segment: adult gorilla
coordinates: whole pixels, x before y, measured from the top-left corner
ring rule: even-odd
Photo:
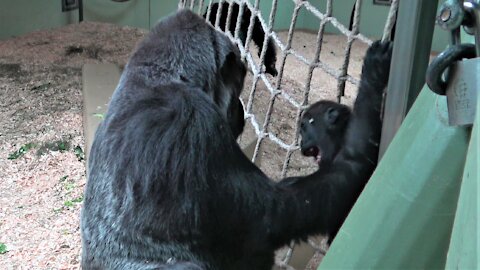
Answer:
[[[274,250],[294,239],[301,239],[310,234],[328,233],[330,221],[338,211],[344,212],[345,205],[340,201],[363,187],[363,183],[349,177],[364,164],[364,152],[369,151],[368,132],[360,132],[354,143],[347,140],[348,158],[339,165],[316,173],[315,177],[297,178],[275,183],[262,173],[242,152],[235,139],[243,129],[243,112],[239,98],[246,70],[240,59],[238,50],[225,36],[208,25],[203,18],[187,10],[182,10],[160,22],[136,49],[129,61],[113,96],[105,119],[97,131],[90,155],[89,172],[81,224],[83,245],[82,264],[83,269],[170,269],[207,269],[272,269]],[[367,118],[357,129],[370,129],[370,122]],[[366,102],[368,106],[379,104],[381,97]],[[381,90],[372,91],[368,95],[381,95]],[[360,112],[358,117],[370,117]]]

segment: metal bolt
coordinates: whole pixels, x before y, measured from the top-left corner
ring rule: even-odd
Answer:
[[[447,22],[451,17],[452,12],[450,8],[446,7],[441,11],[440,18],[442,22]]]

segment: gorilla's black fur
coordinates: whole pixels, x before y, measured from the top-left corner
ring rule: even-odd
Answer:
[[[329,243],[331,243],[337,232],[360,193],[364,184],[368,181],[377,164],[381,130],[381,122],[380,111],[382,96],[381,90],[387,87],[392,48],[392,43],[383,44],[376,42],[368,49],[364,62],[359,92],[352,113],[347,106],[330,101],[322,100],[311,105],[305,112],[300,121],[301,149],[303,155],[315,157],[321,172],[342,165],[345,170],[350,168],[351,173],[343,172],[350,177],[346,179],[340,178],[336,181],[351,181],[353,186],[357,181],[359,185],[357,189],[352,189],[351,195],[343,197],[341,203],[346,205],[335,209],[339,210],[343,208],[344,212],[338,211],[335,219],[327,220],[329,229],[325,232],[329,235]],[[317,172],[309,177],[316,177],[321,181],[325,176]]]
[[[197,264],[196,264],[189,262],[170,262],[172,263],[168,263],[160,265],[156,265],[152,267],[148,268],[145,268],[143,264],[138,267],[134,268],[130,267],[130,269],[145,269],[166,270],[204,270]],[[116,268],[119,269],[129,269],[125,267],[121,268]]]
[[[187,10],[182,10],[160,22],[136,49],[128,63],[110,103],[106,117],[97,130],[90,155],[88,181],[86,187],[81,221],[82,239],[82,268],[90,269],[272,269],[274,250],[296,239],[303,239],[311,234],[330,233],[345,216],[365,183],[377,147],[370,142],[376,140],[380,121],[377,110],[380,106],[382,89],[386,79],[384,52],[377,46],[367,56],[365,72],[381,74],[365,74],[367,82],[362,83],[353,118],[347,131],[345,145],[331,166],[321,169],[311,176],[289,179],[276,183],[263,174],[242,152],[235,139],[242,132],[244,123],[239,98],[246,72],[237,48],[225,36],[208,25],[203,18]]]
[[[322,162],[324,164],[331,163],[343,145],[347,127],[351,116],[351,111],[347,106],[332,101],[322,100],[313,104],[307,109],[303,115],[300,123],[301,147],[302,155],[314,157],[318,163]]]
[[[273,40],[269,37],[267,40],[267,45],[264,59],[265,71],[275,77],[278,73],[275,66],[276,64],[276,49]],[[214,26],[215,24],[218,10],[221,4],[221,12],[219,26],[224,32],[225,30],[228,13],[229,5],[228,1],[220,3],[212,3],[211,12],[208,19]],[[258,48],[258,54],[260,57],[261,50],[263,46],[265,32],[257,16],[255,15],[252,33],[252,39]],[[239,32],[239,36],[245,46],[249,24],[252,14],[246,3],[240,4],[245,6],[241,19]],[[240,6],[237,2],[231,2],[232,7],[230,24],[228,29],[233,35],[236,27]],[[205,12],[204,16],[206,19],[207,12]]]

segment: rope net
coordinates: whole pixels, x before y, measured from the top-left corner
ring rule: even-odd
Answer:
[[[336,82],[336,100],[341,103],[345,94],[346,82],[358,87],[360,79],[348,73],[353,42],[358,41],[369,47],[373,41],[359,32],[362,0],[355,1],[351,27],[347,27],[332,15],[333,5],[333,0],[327,0],[324,13],[308,1],[302,0],[271,0],[271,8],[267,21],[260,9],[260,0],[180,0],[178,7],[191,9],[208,18],[216,17],[214,28],[225,33],[239,48],[243,58],[247,61],[251,76],[251,82],[249,86],[246,80],[244,92],[248,94],[241,100],[245,110],[245,119],[250,125],[254,132],[256,142],[252,160],[255,161],[258,157],[261,146],[267,141],[272,142],[276,147],[284,150],[285,156],[282,161],[280,177],[286,176],[293,153],[299,149],[299,123],[303,110],[308,107],[312,80],[315,70],[320,69]],[[314,54],[310,59],[292,47],[297,21],[301,12],[307,12],[320,20],[316,38]],[[342,35],[347,37],[340,69],[321,59],[322,45],[324,41],[326,25],[331,25]],[[294,107],[294,115],[288,119],[293,125],[291,140],[280,138],[280,134],[271,131],[271,119],[279,100]],[[307,67],[305,80],[300,87],[301,93],[300,98],[294,97],[285,82],[284,74],[287,57],[292,57]],[[276,18],[279,2],[284,5],[283,1],[292,3],[293,7],[291,20],[285,42],[281,40],[278,32],[272,30]],[[277,48],[277,64],[278,74],[275,78],[265,74],[264,61],[269,37]],[[258,59],[252,51],[250,46],[256,17],[260,23],[265,33],[261,50]],[[398,5],[398,0],[393,0],[390,9],[385,25],[382,40],[390,40],[391,34],[394,27]],[[276,267],[283,269],[297,269],[288,264],[294,252],[294,243],[284,250],[281,257],[276,259]],[[255,99],[258,99],[257,89],[260,81],[265,85],[267,96],[263,93],[265,101],[263,105],[264,114],[260,115],[253,110]],[[307,243],[314,249],[314,257],[324,257],[326,242],[319,243],[318,239],[310,238]],[[250,22],[246,37],[241,38],[241,17],[247,7],[251,11]],[[232,22],[233,5],[231,3],[240,4],[234,33],[228,31]],[[222,9],[229,7],[225,27],[220,26]],[[220,3],[215,15],[211,13],[213,3]],[[316,269],[315,264],[307,269]]]

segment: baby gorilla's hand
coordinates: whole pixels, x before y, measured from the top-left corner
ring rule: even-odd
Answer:
[[[386,87],[388,80],[392,54],[393,42],[387,42],[375,41],[369,48],[366,53],[362,70],[362,81],[367,82],[371,84],[376,88],[381,88],[381,90]]]

